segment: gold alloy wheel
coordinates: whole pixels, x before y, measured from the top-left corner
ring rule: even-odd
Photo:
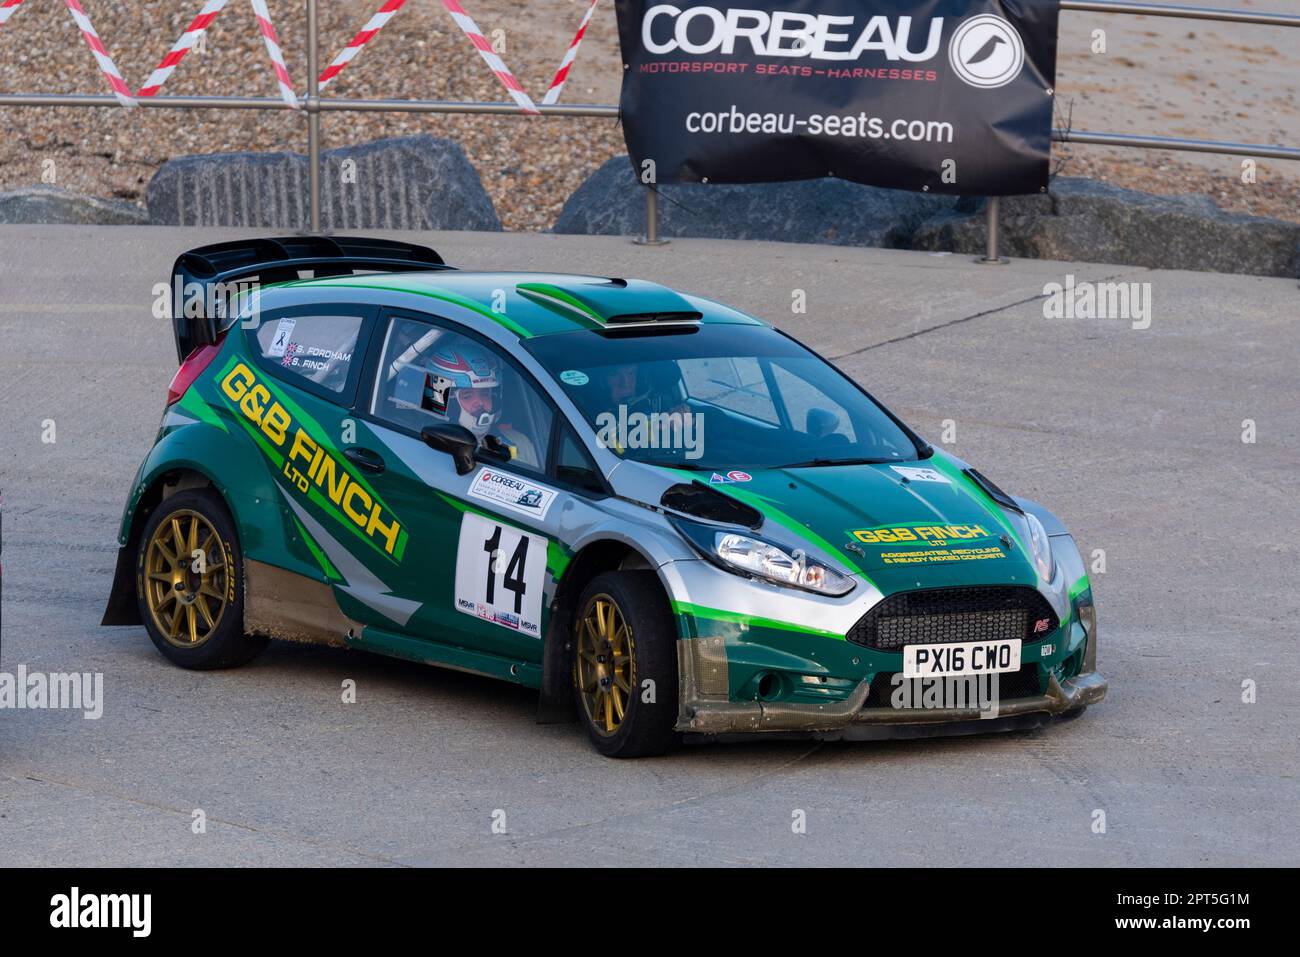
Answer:
[[[146,602],[156,627],[169,643],[182,647],[196,647],[209,638],[219,625],[228,603],[229,568],[226,563],[227,551],[210,521],[193,510],[178,510],[157,526],[148,545],[145,558],[144,587]],[[196,551],[202,552],[202,560],[194,555]]]
[[[595,730],[604,736],[611,736],[617,732],[627,712],[636,682],[635,647],[632,628],[611,596],[603,593],[596,595],[589,601],[578,622],[574,667],[575,681],[587,716]]]

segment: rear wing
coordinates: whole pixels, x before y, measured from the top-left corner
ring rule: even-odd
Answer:
[[[450,268],[432,248],[408,243],[369,238],[299,237],[242,240],[201,247],[184,253],[176,261],[172,269],[173,322],[178,358],[181,363],[197,347],[215,342],[249,304],[252,289],[274,283],[363,272],[395,272]]]

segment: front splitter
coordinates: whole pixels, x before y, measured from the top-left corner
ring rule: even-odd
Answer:
[[[807,738],[861,740],[972,734],[1037,727],[1060,715],[1075,712],[1104,698],[1108,685],[1100,674],[1090,671],[1061,683],[1052,675],[1043,695],[1012,699],[999,704],[995,716],[986,715],[976,708],[905,709],[866,707],[870,684],[865,679],[843,703],[814,705],[749,702],[699,703],[682,730],[691,734],[718,735],[795,732]]]

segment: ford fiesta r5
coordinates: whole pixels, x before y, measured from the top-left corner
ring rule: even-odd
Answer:
[[[273,639],[319,642],[484,674],[540,690],[540,721],[580,720],[600,753],[623,757],[660,753],[685,734],[786,733],[848,739],[1032,727],[1102,699],[1107,685],[1096,671],[1096,622],[1089,580],[1070,533],[1040,505],[1008,495],[967,464],[929,445],[835,367],[776,329],[728,307],[644,281],[564,275],[460,272],[426,248],[369,239],[295,239],[234,242],[186,252],[175,265],[177,370],[154,445],[136,475],[121,523],[119,561],[104,624],[143,624],[158,650],[180,667],[204,669],[245,663]]]

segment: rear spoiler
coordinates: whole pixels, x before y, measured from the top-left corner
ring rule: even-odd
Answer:
[[[255,282],[260,286],[306,278],[345,275],[361,272],[395,272],[450,268],[434,249],[409,243],[360,237],[356,238],[301,236],[270,239],[249,239],[205,246],[183,253],[176,261],[172,269],[173,322],[178,358],[181,363],[197,347],[217,341],[218,336],[234,322],[243,303],[233,304],[240,285]]]

